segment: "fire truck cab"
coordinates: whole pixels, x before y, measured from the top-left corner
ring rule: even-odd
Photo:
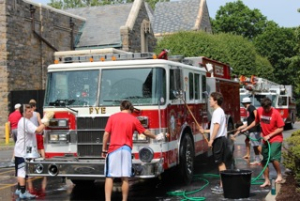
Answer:
[[[211,111],[208,102],[209,94],[214,91],[220,91],[224,97],[223,107],[227,115],[228,129],[233,129],[234,123],[240,119],[239,94],[239,83],[230,79],[230,66],[204,57],[179,58],[181,62],[161,59],[155,59],[155,54],[145,53],[131,53],[113,49],[71,51],[55,53],[55,64],[48,66],[47,83],[43,111],[54,111],[54,117],[44,132],[46,159],[35,159],[27,162],[29,176],[67,177],[76,183],[86,180],[92,180],[105,177],[104,172],[105,159],[101,157],[103,134],[109,116],[120,111],[120,102],[126,99],[131,101],[135,108],[133,115],[137,117],[144,127],[156,134],[163,132],[166,136],[164,140],[159,142],[137,133],[133,134],[132,162],[134,177],[139,178],[152,178],[175,166],[179,167],[181,177],[187,183],[192,182],[194,161],[195,156],[202,154],[209,154],[208,146],[204,138],[197,128],[196,123],[208,128],[211,115]],[[197,122],[192,117],[187,107],[191,110]]]

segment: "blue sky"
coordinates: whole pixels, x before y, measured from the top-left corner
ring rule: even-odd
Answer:
[[[256,8],[260,10],[263,15],[267,17],[268,20],[272,20],[276,22],[280,26],[287,27],[291,27],[300,26],[300,13],[297,12],[297,9],[300,8],[300,1],[298,0],[247,0],[243,0],[244,4],[250,8],[251,9],[252,9]],[[224,6],[227,2],[234,2],[234,0],[206,0],[208,6],[210,17],[215,18],[216,11],[219,10],[220,6]],[[50,2],[50,0],[31,0],[35,2],[46,4]]]

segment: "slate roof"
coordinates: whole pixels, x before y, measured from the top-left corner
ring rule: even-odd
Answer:
[[[154,13],[154,17],[153,28],[155,34],[164,33],[170,33],[174,32],[192,30],[195,24],[197,18],[201,0],[181,0],[183,1],[162,2],[158,2],[155,7]]]
[[[132,2],[127,4],[107,5],[103,6],[93,7],[86,7],[82,8],[70,9],[64,10],[67,12],[86,18],[86,22],[82,30],[82,34],[75,48],[79,49],[83,49],[85,47],[96,47],[101,46],[120,47],[122,46],[121,42],[120,27],[125,25],[132,6]]]

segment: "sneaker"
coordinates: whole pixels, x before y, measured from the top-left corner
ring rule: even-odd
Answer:
[[[219,187],[218,189],[212,191],[213,194],[223,194],[223,188]]]
[[[217,190],[222,189],[222,186],[221,188],[218,184],[217,186],[211,188],[212,191],[219,191]]]
[[[21,190],[20,189],[16,189],[15,194],[15,195],[19,195],[21,192]]]
[[[31,194],[27,191],[26,191],[23,193],[20,192],[19,194],[19,198],[22,199],[32,199],[36,198],[36,196]]]

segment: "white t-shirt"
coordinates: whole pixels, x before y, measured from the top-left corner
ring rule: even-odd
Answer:
[[[29,119],[23,117],[19,120],[17,130],[17,139],[14,150],[14,155],[17,157],[24,157],[26,154],[26,150],[28,146],[32,147],[33,146],[37,147],[36,141],[36,137],[35,132],[37,128]]]
[[[217,122],[220,125],[216,138],[224,136],[226,137],[227,130],[226,125],[226,117],[224,111],[221,107],[219,107],[213,112],[212,119],[210,129],[210,136],[212,136],[214,126]]]

